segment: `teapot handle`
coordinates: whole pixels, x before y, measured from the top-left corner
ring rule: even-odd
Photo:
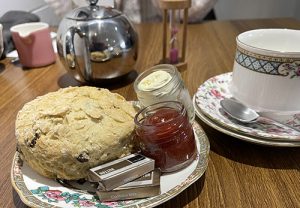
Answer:
[[[85,78],[89,78],[91,75],[89,72],[91,71],[90,66],[89,55],[88,50],[89,52],[88,45],[88,41],[85,35],[79,28],[75,27],[70,27],[67,32],[66,35],[65,39],[66,49],[66,53],[65,58],[71,72],[75,73],[80,76],[81,81],[85,81]],[[83,67],[87,68],[86,69],[86,70],[83,69],[81,70],[76,57],[77,57],[76,54],[75,50],[74,41],[75,34],[78,34],[79,37],[83,39],[84,43],[84,54],[83,52],[84,62],[85,62]],[[81,73],[84,72],[84,74]]]

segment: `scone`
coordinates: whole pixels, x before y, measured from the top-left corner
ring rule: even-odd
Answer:
[[[42,175],[51,178],[57,178],[71,180],[86,178],[89,169],[98,165],[131,153],[133,147],[132,134],[134,130],[134,119],[135,111],[130,102],[128,102],[120,95],[109,91],[105,89],[90,87],[70,87],[38,97],[34,100],[26,104],[18,114],[16,121],[16,133],[18,150],[21,154],[22,159],[27,162],[29,166]]]

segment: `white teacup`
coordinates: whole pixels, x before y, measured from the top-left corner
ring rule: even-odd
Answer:
[[[237,47],[233,70],[233,78],[230,89],[234,97],[249,107],[261,112],[268,112],[295,113],[300,112],[300,30],[280,29],[258,29],[245,32],[236,37]]]

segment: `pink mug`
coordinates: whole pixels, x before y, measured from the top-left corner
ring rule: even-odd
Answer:
[[[52,44],[52,39],[51,41],[49,26],[47,23],[38,22],[36,23],[30,23],[20,24],[12,27],[10,30],[11,31],[13,40],[19,56],[20,62],[24,67],[40,67],[45,66],[51,64],[55,62],[56,58]]]

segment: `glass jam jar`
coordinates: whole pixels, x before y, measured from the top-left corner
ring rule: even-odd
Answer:
[[[155,160],[155,166],[161,169],[162,172],[172,172],[183,168],[190,164],[194,159],[196,155],[196,146],[194,134],[192,126],[188,118],[186,109],[182,103],[175,101],[165,101],[167,102],[162,102],[151,105],[139,111],[135,117],[136,131],[136,139],[143,154]]]
[[[134,83],[134,89],[141,104],[145,107],[152,104],[165,101],[178,101],[183,103],[188,113],[189,121],[193,121],[195,117],[195,113],[192,100],[190,94],[185,86],[180,74],[175,66],[167,64],[161,64],[153,67],[145,71],[138,76]]]

